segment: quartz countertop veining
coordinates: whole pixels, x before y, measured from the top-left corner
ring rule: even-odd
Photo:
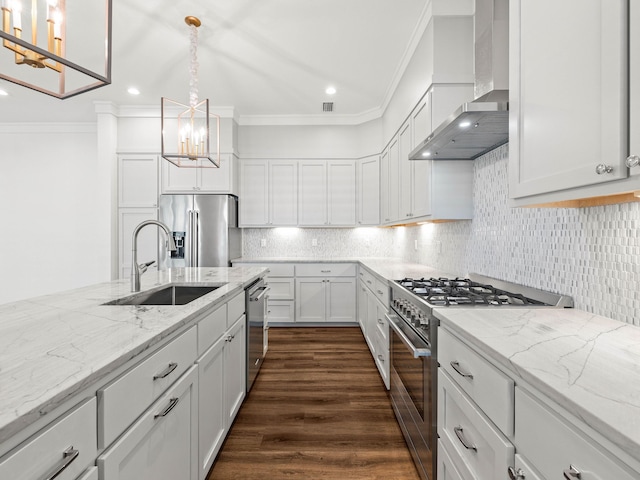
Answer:
[[[33,423],[79,392],[103,378],[138,355],[152,348],[164,339],[187,326],[215,304],[227,301],[265,273],[264,268],[239,266],[230,268],[185,268],[145,273],[141,279],[143,291],[167,284],[221,286],[212,292],[182,306],[139,306],[103,305],[103,303],[131,295],[129,279],[114,281],[12,303],[0,305],[0,444],[17,432]]]
[[[576,309],[531,308],[515,308],[457,309],[435,308],[435,316],[441,320],[441,326],[449,329],[483,353],[495,363],[502,366],[569,411],[621,449],[640,462],[640,328]]]

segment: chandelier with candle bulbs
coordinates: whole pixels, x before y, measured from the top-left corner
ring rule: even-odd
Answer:
[[[0,0],[2,19],[0,34],[3,47],[11,52],[10,62],[0,55],[0,78],[60,98],[67,98],[111,83],[111,0]],[[34,73],[24,65],[43,72],[50,71],[54,74]],[[78,64],[78,59],[90,59],[86,65]],[[69,38],[74,38],[75,45],[70,45]]]
[[[189,74],[190,83],[189,100],[189,106],[161,97],[161,145],[162,157],[179,167],[194,168],[220,168],[220,117],[210,112],[208,98],[199,102],[198,93],[197,28],[201,26],[201,22],[197,17],[189,16],[184,19],[190,30],[190,51]]]

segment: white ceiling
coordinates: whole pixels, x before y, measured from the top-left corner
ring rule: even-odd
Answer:
[[[0,98],[0,122],[49,121],[95,121],[94,101],[111,101],[119,105],[159,106],[161,96],[188,103],[189,83],[189,31],[183,19],[188,15],[198,16],[203,24],[198,30],[199,99],[209,98],[213,107],[233,107],[242,124],[284,116],[292,121],[314,123],[356,123],[381,115],[419,35],[423,17],[430,0],[113,0],[112,84],[64,101],[0,80],[0,87],[11,94]],[[334,101],[334,113],[322,113],[322,104],[326,101]],[[142,93],[134,98],[126,92],[129,86],[137,86]],[[330,97],[324,91],[331,84],[338,92]],[[0,48],[0,56],[11,54]]]

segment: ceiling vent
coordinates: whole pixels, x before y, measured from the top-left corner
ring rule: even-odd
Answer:
[[[334,103],[332,102],[323,102],[323,112],[332,112]]]

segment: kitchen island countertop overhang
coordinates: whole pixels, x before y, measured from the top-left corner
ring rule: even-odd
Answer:
[[[239,266],[228,268],[181,268],[145,274],[142,278],[142,291],[172,284],[181,285],[220,286],[213,291],[184,305],[166,306],[102,305],[108,302],[131,295],[129,279],[118,280],[7,304],[0,306],[0,445],[17,433],[37,422],[91,385],[97,385],[110,374],[144,353],[152,351],[166,339],[183,330],[217,305],[227,301],[268,271],[264,268]]]

